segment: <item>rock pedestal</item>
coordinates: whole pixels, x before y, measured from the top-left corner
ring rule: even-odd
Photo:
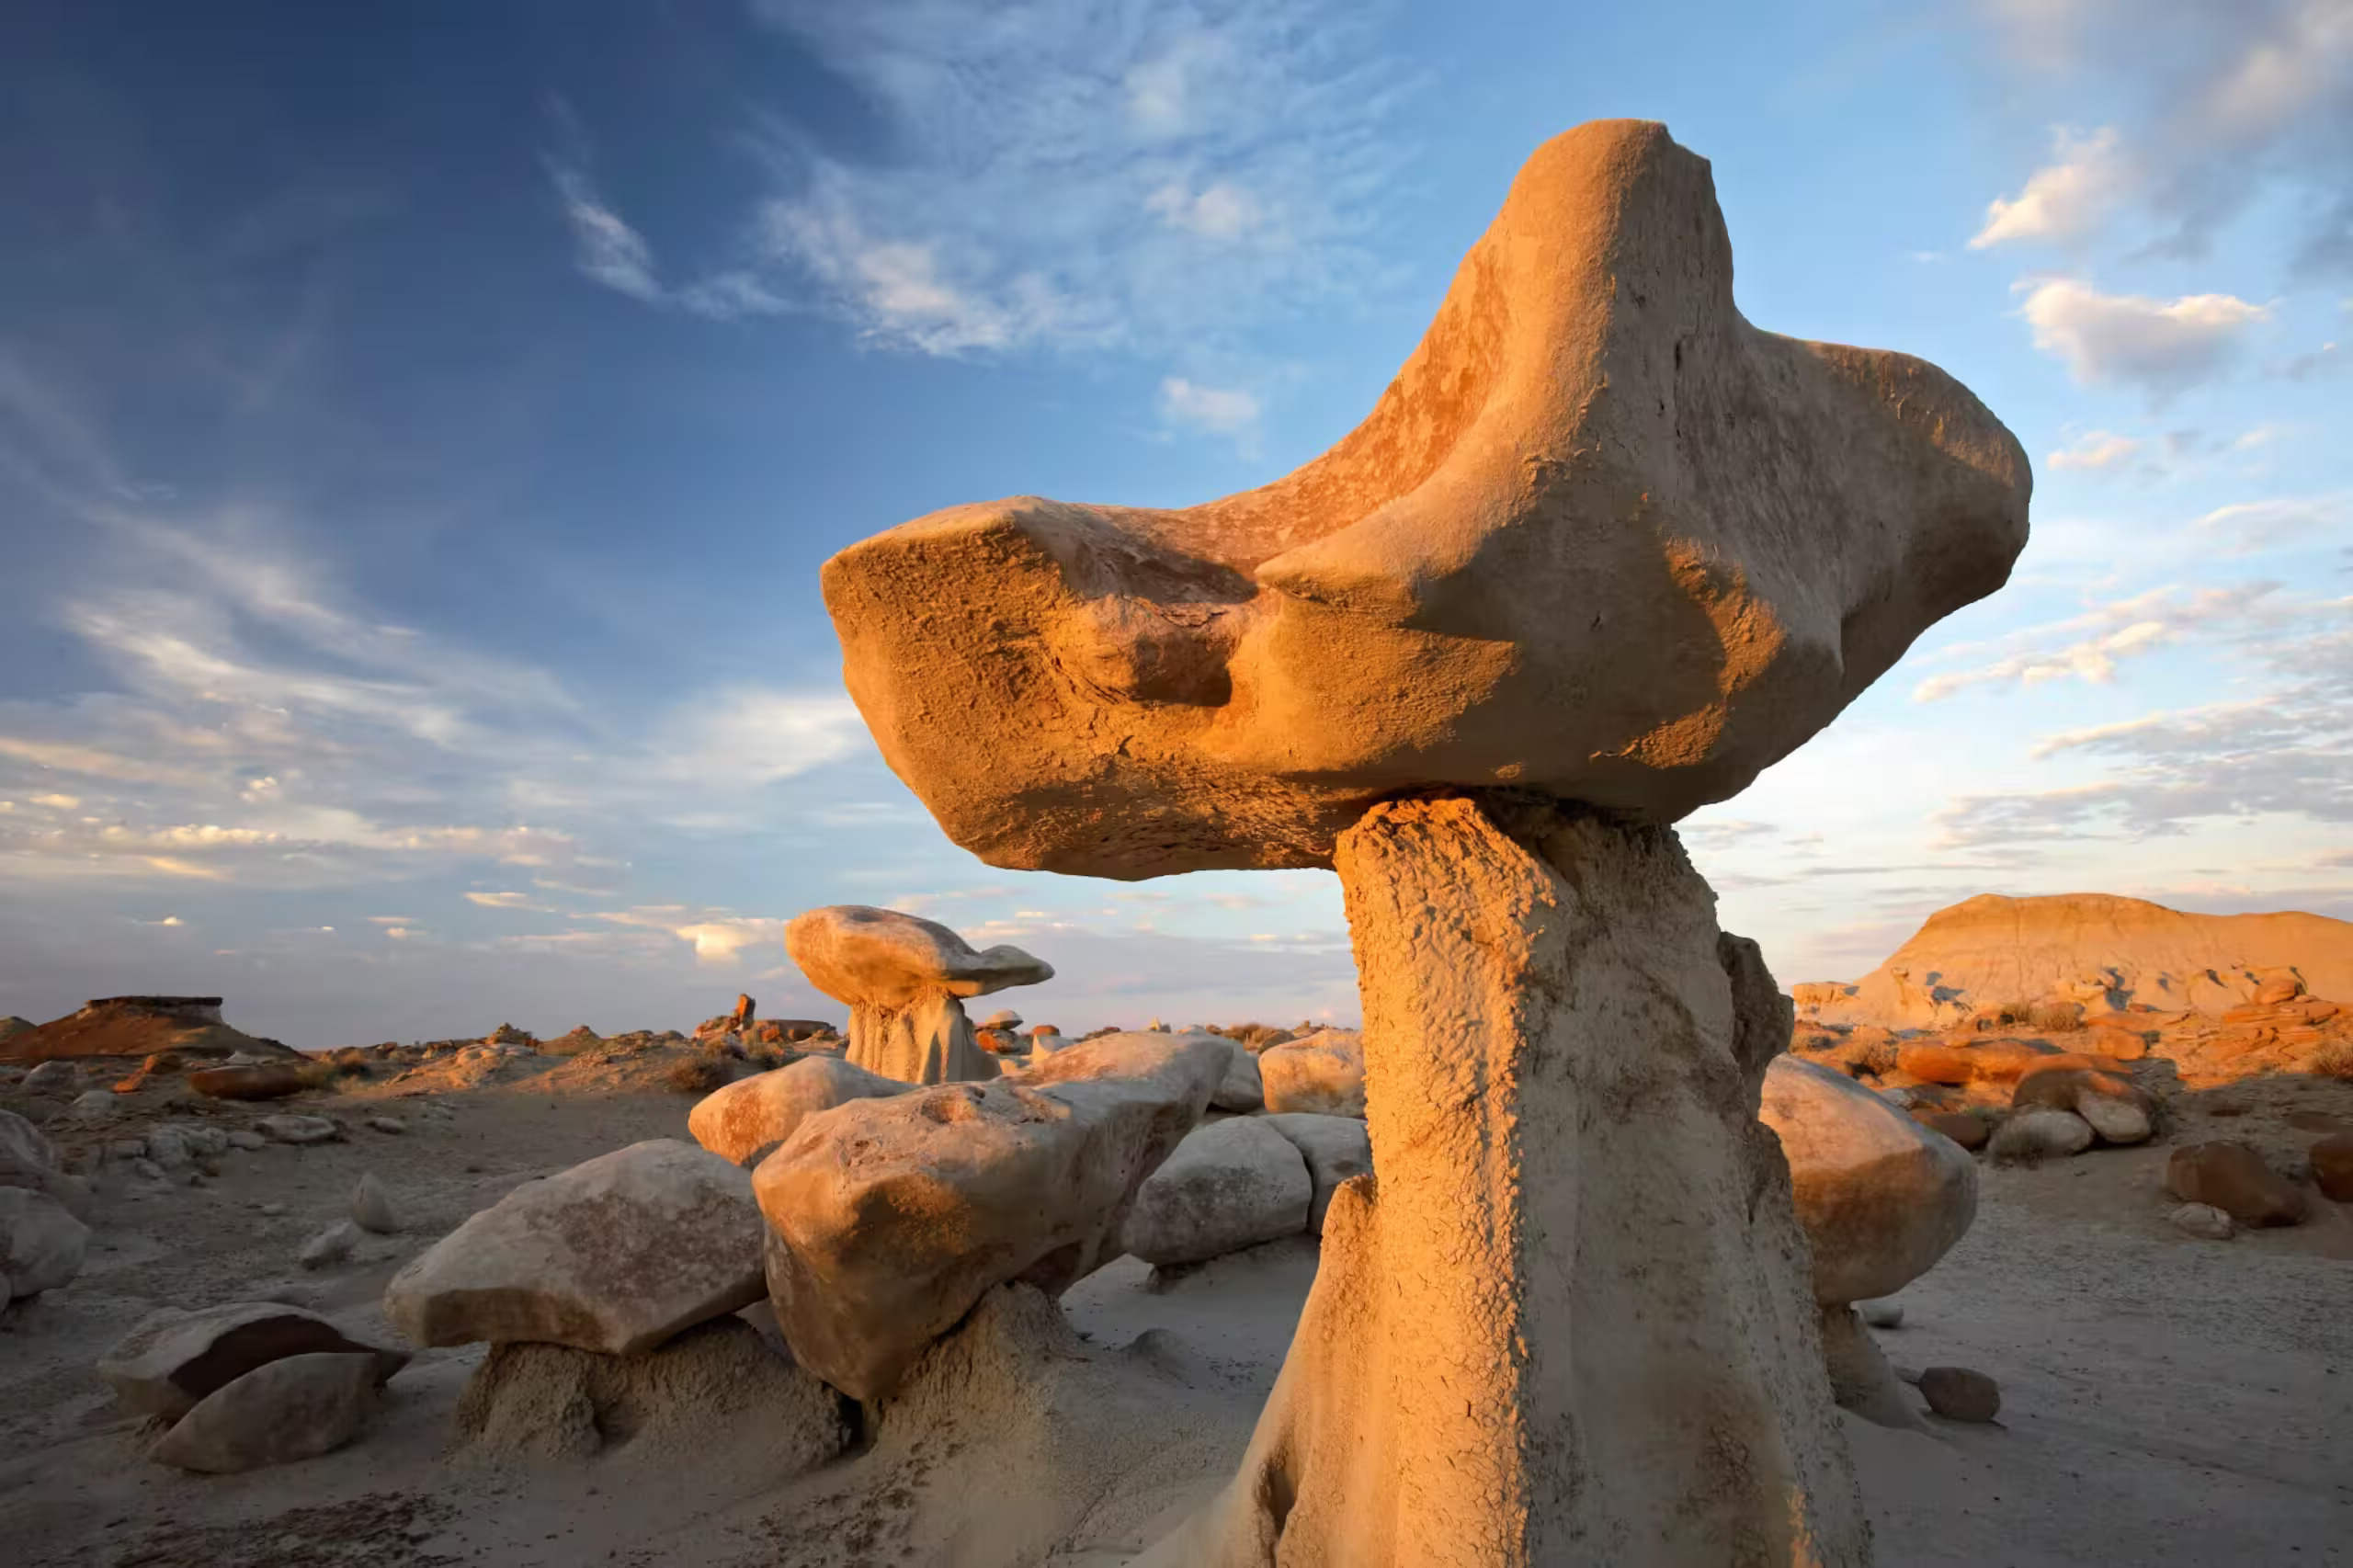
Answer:
[[[1710,892],[1670,832],[1540,807],[1453,797],[1383,803],[1338,839],[1337,856],[1362,988],[1370,1128],[1377,1173],[1341,1187],[1325,1219],[1322,1268],[1239,1475],[1211,1512],[1145,1561],[1234,1568],[1461,1568],[1579,1562],[1843,1565],[1869,1561],[1867,1528],[1825,1377],[1808,1261],[1778,1143],[1756,1120],[1761,1076],[1789,1019],[1753,945],[1718,931]]]
[[[868,1072],[911,1085],[985,1080],[998,1076],[996,1061],[978,1044],[961,999],[1051,978],[1052,967],[1017,948],[1002,945],[977,951],[945,926],[902,913],[855,904],[809,910],[787,925],[787,950],[813,985],[851,1008],[847,1060]]]

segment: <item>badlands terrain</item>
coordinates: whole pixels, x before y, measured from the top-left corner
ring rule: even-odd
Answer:
[[[715,1017],[694,1034],[531,1037],[505,1027],[484,1040],[298,1052],[237,1033],[200,1003],[131,998],[0,1041],[0,1108],[41,1130],[58,1173],[0,1170],[0,1181],[54,1191],[89,1221],[80,1269],[0,1315],[0,1535],[12,1564],[391,1563],[985,1564],[1128,1562],[1208,1501],[1233,1472],[1284,1357],[1318,1262],[1312,1227],[1160,1267],[1120,1255],[1051,1301],[1033,1290],[993,1294],[880,1400],[824,1402],[825,1457],[811,1464],[809,1412],[780,1415],[791,1390],[687,1369],[614,1397],[591,1391],[585,1439],[555,1452],[570,1394],[534,1386],[486,1419],[466,1406],[490,1346],[411,1346],[385,1312],[393,1276],[463,1222],[527,1184],[646,1140],[695,1141],[688,1118],[710,1088],[840,1051],[822,1021]],[[2119,900],[1976,900],[1937,916],[1876,974],[1855,985],[1801,985],[1793,1049],[1921,1117],[1964,1117],[1998,1138],[2035,1059],[2092,1060],[2154,1112],[2145,1141],[1978,1162],[1975,1221],[1871,1333],[1900,1376],[1939,1365],[1986,1373],[2000,1390],[1993,1422],[1944,1419],[1909,1390],[1910,1430],[1841,1415],[1883,1564],[2340,1562],[2353,1551],[2344,1434],[2353,1428],[2353,1213],[2315,1186],[2313,1144],[2353,1127],[2353,1017],[2302,984],[2343,971],[2346,926],[2303,915],[2237,925]],[[114,1346],[154,1312],[268,1301],[307,1308],[361,1345],[411,1350],[356,1435],[325,1455],[222,1475],[187,1471],[148,1456],[169,1422],[136,1415],[95,1369]],[[2216,1140],[2245,1144],[2300,1201],[2299,1221],[2197,1235],[2177,1224],[2167,1167],[2181,1149]],[[1007,1069],[1072,1045],[1002,1014],[975,1037]],[[219,1097],[252,1086],[202,1074],[233,1059],[303,1080],[262,1100]],[[790,1365],[774,1311],[762,1300],[736,1314],[776,1369]],[[1300,1041],[1264,1026],[1228,1030],[1264,1064]],[[1934,1017],[1904,1017],[1921,987],[1945,991]],[[1266,1076],[1257,1111],[1211,1112],[1201,1131],[1266,1115]],[[2284,920],[2304,945],[2265,946]]]

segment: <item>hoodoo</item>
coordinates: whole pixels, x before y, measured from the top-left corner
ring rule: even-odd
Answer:
[[[1539,148],[1461,271],[1427,336],[1365,423],[1322,458],[1266,487],[1179,512],[1017,499],[950,508],[867,540],[829,561],[823,576],[852,693],[888,759],[956,840],[993,864],[1132,879],[1211,867],[1333,866],[1342,880],[1364,1001],[1363,1063],[1374,1169],[1332,1197],[1316,1285],[1238,1478],[1152,1561],[1236,1568],[1412,1568],[1567,1562],[1860,1564],[1869,1539],[1824,1371],[1814,1291],[1779,1144],[1757,1120],[1761,1080],[1790,1017],[1754,944],[1718,930],[1711,894],[1667,824],[1733,793],[1828,722],[1938,619],[2001,586],[2025,541],[2030,472],[2017,440],[1963,386],[1917,358],[1761,333],[1733,304],[1731,251],[1707,165],[1650,122],[1588,123]]]

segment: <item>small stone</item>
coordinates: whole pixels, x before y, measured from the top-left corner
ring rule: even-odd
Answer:
[[[363,1231],[387,1235],[398,1233],[402,1227],[388,1193],[373,1173],[363,1173],[353,1192],[349,1206],[350,1219]]]
[[[2201,1239],[2220,1241],[2232,1239],[2236,1226],[2229,1214],[2220,1209],[2205,1203],[2186,1203],[2173,1210],[2167,1216],[2174,1226],[2188,1234]]]
[[[287,1213],[288,1210],[286,1203],[277,1201],[262,1202],[258,1207],[258,1212],[266,1217],[279,1217]]]
[[[406,1124],[394,1118],[378,1115],[368,1118],[365,1123],[369,1129],[383,1134],[396,1136],[404,1134],[407,1131]]]
[[[1950,1420],[1978,1423],[1993,1422],[2001,1407],[1998,1385],[1990,1376],[1972,1369],[1945,1366],[1925,1368],[1918,1380],[1918,1386],[1933,1412]]]
[[[298,1255],[301,1265],[307,1269],[317,1269],[342,1263],[348,1258],[360,1239],[360,1228],[349,1220],[335,1222],[306,1242]]]
[[[314,1144],[339,1139],[341,1135],[335,1123],[322,1117],[288,1114],[263,1118],[256,1124],[258,1131],[273,1141],[296,1145]]]
[[[1894,1329],[1902,1325],[1905,1311],[1900,1302],[1893,1300],[1881,1299],[1857,1302],[1856,1309],[1867,1325],[1880,1329]]]
[[[110,1119],[118,1113],[119,1098],[108,1089],[92,1089],[76,1096],[67,1107],[67,1115],[75,1120],[90,1122]]]
[[[237,1129],[229,1132],[226,1137],[232,1146],[241,1150],[250,1151],[261,1149],[267,1145],[267,1141],[262,1134],[248,1129]]]
[[[2094,1130],[2084,1119],[2068,1110],[2039,1108],[2012,1113],[1993,1134],[1986,1146],[1990,1157],[1998,1163],[2036,1163],[2044,1158],[2078,1154],[2094,1142]]]
[[[131,1169],[134,1175],[146,1181],[160,1182],[165,1178],[163,1168],[151,1160],[142,1157],[131,1162]]]

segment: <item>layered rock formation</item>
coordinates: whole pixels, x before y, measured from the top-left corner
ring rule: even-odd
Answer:
[[[223,1023],[221,997],[138,995],[93,999],[73,1014],[40,1026],[0,1036],[0,1061],[40,1062],[67,1058],[94,1057],[144,1058],[166,1051],[199,1056],[226,1057],[236,1052],[301,1062],[301,1054],[278,1041],[250,1036]]]
[[[2353,923],[2295,912],[2223,915],[2193,915],[2137,899],[2097,893],[2015,898],[1987,893],[1939,911],[1880,966],[1857,983],[1810,983],[1794,988],[1801,1017],[1828,1024],[1873,1024],[1890,1028],[1935,1028],[1961,1021],[1984,1009],[2048,999],[2081,1003],[2095,1013],[2137,1006],[2219,1016],[2258,1001],[2268,1006],[2295,996],[2298,985],[2321,997],[2353,999]]]
[[[871,1073],[911,1085],[987,1080],[998,1073],[995,1059],[978,1046],[962,999],[1051,979],[1052,967],[1009,944],[976,950],[946,926],[914,915],[858,904],[809,910],[787,924],[787,950],[813,985],[851,1008],[847,1061]]]
[[[1536,152],[1420,346],[1368,421],[1325,456],[1267,487],[1180,512],[1016,499],[938,512],[844,551],[824,571],[849,687],[889,760],[957,841],[992,863],[1131,879],[1211,867],[1333,865],[1342,878],[1364,998],[1363,1095],[1376,1170],[1331,1194],[1321,1272],[1242,1471],[1220,1503],[1154,1560],[1222,1568],[1423,1568],[1565,1562],[1861,1563],[1869,1541],[1829,1392],[1786,1163],[1755,1115],[1766,1061],[1787,1042],[1790,1017],[1754,948],[1716,929],[1711,894],[1663,824],[1733,793],[1834,717],[1938,618],[2000,585],[2025,539],[2029,473],[2018,444],[1963,387],[1918,359],[1765,335],[1741,318],[1707,165],[1649,123],[1587,124]],[[871,1105],[815,1117],[761,1171]],[[1273,1052],[1259,1059],[1267,1105],[1280,1109]]]

